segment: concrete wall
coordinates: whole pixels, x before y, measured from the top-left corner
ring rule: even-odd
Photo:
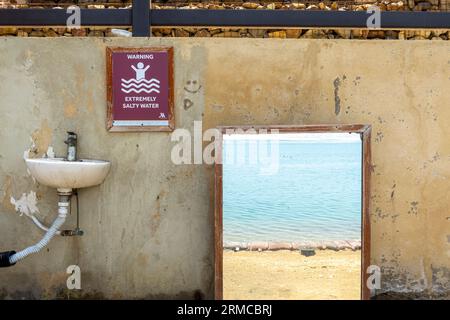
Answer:
[[[203,120],[203,129],[219,125],[274,124],[361,123],[373,125],[372,236],[372,262],[382,267],[383,290],[436,296],[448,294],[450,285],[450,210],[448,194],[450,171],[450,57],[450,44],[446,42],[425,42],[235,39],[97,39],[26,39],[4,38],[0,46],[0,251],[23,248],[39,240],[41,233],[26,216],[17,214],[9,200],[36,191],[38,216],[50,224],[55,217],[56,190],[36,184],[28,174],[23,159],[24,151],[30,150],[30,156],[41,157],[51,145],[58,156],[65,153],[65,131],[70,129],[79,133],[79,156],[112,160],[112,170],[103,185],[80,191],[81,226],[87,233],[82,237],[56,238],[45,252],[28,258],[10,269],[0,269],[0,297],[50,298],[67,296],[65,268],[73,263],[81,266],[83,290],[78,297],[131,298],[211,298],[213,293],[213,169],[205,165],[172,165],[170,158],[171,143],[169,133],[110,133],[106,132],[105,46],[132,46],[171,45],[175,46],[175,81],[176,127],[192,129],[194,120]],[[76,223],[71,216],[68,227]]]

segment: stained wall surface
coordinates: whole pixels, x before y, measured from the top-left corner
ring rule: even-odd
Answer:
[[[139,39],[121,38],[25,39],[3,38],[0,43],[0,251],[19,250],[37,242],[43,234],[26,215],[17,213],[11,199],[22,201],[49,225],[56,215],[56,190],[37,184],[28,173],[23,157],[43,157],[50,146],[58,156],[66,153],[64,142],[67,129],[79,133],[79,157],[111,160],[111,171],[102,186],[79,190],[82,237],[56,237],[44,252],[29,258],[8,269],[0,269],[0,298],[97,297],[102,298],[213,298],[213,224],[214,174],[212,166],[204,164],[176,165],[171,162],[172,141],[170,133],[107,133],[106,128],[106,109],[105,48],[109,46],[146,46],[169,45],[175,48],[175,105],[176,127],[193,131],[194,121],[202,121],[203,130],[221,125],[272,124],[370,124],[372,128],[372,181],[371,185],[372,263],[381,266],[383,290],[422,296],[447,297],[450,290],[450,210],[448,194],[450,183],[450,44],[446,42],[244,39]],[[82,272],[82,289],[78,294],[66,290],[66,267],[79,264]],[[65,225],[74,227],[75,221],[73,214]]]

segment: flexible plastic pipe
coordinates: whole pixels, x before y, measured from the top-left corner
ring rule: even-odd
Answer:
[[[10,264],[14,264],[19,261],[31,254],[36,253],[43,249],[56,234],[56,233],[66,220],[66,216],[59,215],[47,232],[43,238],[36,244],[25,249],[13,255],[9,258]]]
[[[44,231],[46,231],[46,232],[50,229],[47,227],[38,220],[35,216],[32,216],[30,217],[31,219],[34,223],[34,224]],[[61,234],[61,231],[57,231],[56,234],[59,235]]]
[[[38,252],[44,248],[57,233],[58,231],[64,223],[66,219],[69,209],[70,202],[68,197],[62,196],[58,205],[58,216],[55,220],[52,225],[48,230],[43,238],[36,244],[16,253],[12,251],[0,254],[0,260],[2,256],[4,260],[8,256],[9,264],[5,261],[3,266],[10,266],[23,259],[29,255]],[[0,262],[0,267],[2,266]]]

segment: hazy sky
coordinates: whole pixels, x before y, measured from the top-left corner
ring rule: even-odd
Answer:
[[[323,141],[340,143],[361,141],[359,134],[355,133],[282,133],[278,134],[232,134],[228,135],[224,134],[223,139],[226,140],[257,140],[264,139],[271,140],[273,139],[285,141],[287,140],[292,141],[317,142],[325,142]]]

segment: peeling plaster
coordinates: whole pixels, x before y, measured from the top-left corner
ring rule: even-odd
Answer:
[[[31,158],[33,157],[29,155],[36,154],[36,150],[37,150],[36,146],[31,136],[30,138],[31,144],[30,148],[26,149],[23,153],[23,159],[25,160],[29,158]]]
[[[32,137],[32,138],[37,149],[36,148],[37,153],[36,156],[39,157],[43,155],[47,150],[49,146],[52,139],[52,129],[49,127],[47,119],[43,120],[41,124],[41,128],[33,132]]]
[[[449,287],[448,289],[448,285],[450,277],[450,268],[442,267],[437,267],[431,266],[432,276],[432,288],[434,292],[441,293],[448,293]]]
[[[34,131],[31,136],[31,144],[30,148],[24,151],[23,157],[24,159],[31,158],[38,158],[44,156],[50,145],[52,138],[52,129],[48,125],[48,120],[43,120],[41,124],[41,128]]]
[[[15,210],[15,206],[12,204],[10,200],[12,192],[12,177],[10,176],[6,176],[5,178],[5,182],[3,186],[4,194],[2,201],[2,204],[4,208],[8,210],[13,211]]]
[[[49,146],[46,153],[46,157],[49,158],[55,158],[55,154],[54,150],[52,146]]]

